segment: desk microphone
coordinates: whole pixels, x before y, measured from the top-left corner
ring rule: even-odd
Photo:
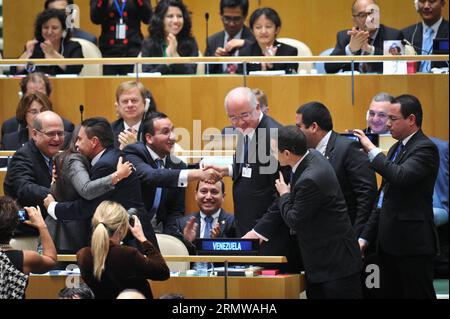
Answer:
[[[205,41],[206,43],[206,50],[208,47],[208,28],[209,22],[208,24],[209,18],[209,14],[207,11],[205,14],[205,21],[206,35],[206,39],[205,37],[206,41]],[[206,74],[209,74],[209,64],[206,64]]]
[[[81,122],[83,122],[83,118],[84,106],[81,104],[79,107],[80,114]]]

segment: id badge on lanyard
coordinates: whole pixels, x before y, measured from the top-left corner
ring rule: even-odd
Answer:
[[[122,40],[126,38],[126,25],[123,20],[123,15],[126,3],[126,0],[122,0],[122,6],[120,9],[118,2],[118,0],[114,0],[114,3],[119,13],[120,17],[119,23],[116,24],[116,39],[118,40]]]

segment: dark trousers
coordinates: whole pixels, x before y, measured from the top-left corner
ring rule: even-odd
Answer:
[[[308,299],[361,299],[362,295],[360,279],[360,273],[355,273],[355,274],[342,278],[335,280],[325,282],[317,283],[312,283],[307,280],[306,294]]]
[[[378,253],[378,257],[380,269],[380,292],[382,298],[426,299],[437,299],[433,285],[433,255],[395,256],[384,252],[380,250]]]
[[[103,65],[103,75],[125,75],[128,73],[133,73],[134,71],[134,65]]]

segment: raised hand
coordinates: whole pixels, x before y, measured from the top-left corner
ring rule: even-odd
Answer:
[[[123,150],[127,145],[136,143],[137,141],[137,131],[134,129],[132,129],[132,131],[125,130],[121,132],[120,133],[118,137],[119,147],[120,150]]]
[[[39,228],[46,227],[46,225],[42,216],[39,205],[38,207],[25,207],[24,208],[28,214],[29,218],[29,220],[24,221],[24,224],[31,226],[38,229]]]
[[[186,224],[186,225],[183,230],[183,233],[184,239],[192,243],[195,240],[197,231],[198,225],[195,221],[195,217],[193,215],[188,221]]]
[[[275,181],[275,186],[280,196],[281,196],[287,193],[290,193],[290,185],[287,185],[284,180],[283,174],[280,171],[279,174],[280,178]]]
[[[179,57],[177,50],[178,43],[175,35],[171,33],[169,33],[166,39],[168,44],[168,46],[166,49],[166,55],[169,57]]]
[[[132,172],[134,168],[133,164],[128,161],[124,163],[123,162],[123,158],[121,157],[119,157],[118,162],[116,168],[116,173],[118,177],[120,180],[128,177]]]

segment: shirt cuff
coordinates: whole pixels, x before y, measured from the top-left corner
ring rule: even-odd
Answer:
[[[185,169],[180,171],[178,182],[178,187],[187,187],[188,185],[188,170]]]
[[[350,49],[349,45],[346,45],[345,49],[346,55],[351,56],[353,55]]]
[[[228,176],[233,177],[233,165],[229,164],[228,167]]]
[[[363,238],[358,238],[358,242],[361,242],[367,246],[369,245],[369,242]]]
[[[380,148],[375,148],[371,150],[368,154],[370,161],[372,162],[375,157],[380,153],[382,152]]]
[[[55,209],[56,209],[57,202],[52,202],[49,205],[48,209],[47,207],[47,213],[55,220],[57,220]]]
[[[267,242],[268,241],[270,241],[265,237],[263,236],[258,233],[253,229],[252,228],[252,232],[255,234],[261,239]]]

